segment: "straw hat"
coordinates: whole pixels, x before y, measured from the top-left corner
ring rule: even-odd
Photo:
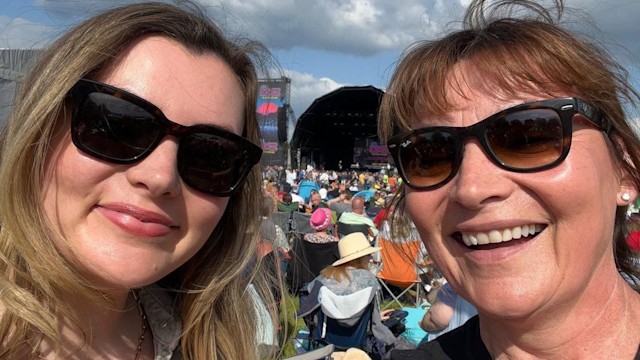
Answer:
[[[331,219],[331,211],[326,208],[318,208],[312,214],[309,221],[312,228],[316,231],[321,231],[326,229],[330,225]]]
[[[332,359],[337,360],[372,360],[367,353],[360,349],[354,348],[350,348],[343,352],[334,352],[332,355]]]
[[[338,247],[340,256],[339,260],[335,261],[332,265],[337,266],[381,250],[381,247],[372,247],[363,233],[359,232],[355,232],[347,235],[338,242]]]

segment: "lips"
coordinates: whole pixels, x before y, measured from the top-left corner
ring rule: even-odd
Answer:
[[[517,226],[509,228],[491,230],[487,232],[464,233],[458,232],[454,234],[454,237],[461,239],[464,244],[469,247],[473,246],[482,245],[501,243],[519,239],[524,239],[533,237],[542,231],[546,227],[541,224],[529,224],[527,225]]]
[[[157,237],[166,235],[174,229],[178,228],[169,218],[163,215],[134,206],[127,204],[103,204],[96,207],[96,209],[115,225],[126,232],[133,235],[143,237]]]

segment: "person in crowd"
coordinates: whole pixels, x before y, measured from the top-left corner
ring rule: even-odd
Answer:
[[[328,208],[328,205],[323,201],[321,196],[319,192],[314,190],[313,189],[310,196],[310,200],[309,204],[305,204],[307,214],[308,213],[312,213],[319,208]]]
[[[318,192],[320,196],[322,202],[323,200],[323,202],[327,200],[327,197],[328,191],[324,184],[318,191]],[[325,172],[324,174],[326,174]]]
[[[629,247],[634,251],[640,251],[640,214],[636,213],[631,213],[628,220],[629,222],[628,231],[629,235],[626,238],[626,242]]]
[[[523,359],[527,358],[618,359],[637,359],[640,342],[640,297],[637,283],[629,285],[623,274],[639,279],[634,255],[625,241],[627,207],[636,200],[640,183],[640,142],[625,113],[625,106],[637,106],[640,95],[627,81],[626,73],[600,45],[561,26],[567,9],[560,0],[544,7],[537,1],[517,0],[491,1],[472,0],[460,29],[436,40],[420,41],[405,52],[392,77],[380,108],[379,139],[387,143],[403,180],[393,218],[394,228],[402,228],[409,218],[413,220],[433,260],[456,292],[477,308],[478,314],[463,326],[421,346],[417,351],[392,354],[397,359]]]
[[[332,235],[330,230],[334,224],[332,224],[332,216],[331,211],[327,208],[317,208],[312,214],[309,221],[311,228],[315,231],[312,233],[304,234],[303,239],[308,242],[315,243],[322,243],[337,242],[338,238]]]
[[[338,243],[338,249],[341,257],[331,265],[322,270],[319,276],[307,285],[310,293],[315,286],[315,282],[319,282],[336,295],[342,296],[349,295],[361,290],[372,287],[375,291],[381,290],[378,281],[374,273],[368,268],[371,260],[371,254],[378,252],[381,248],[371,246],[368,240],[362,233],[353,233],[342,238]],[[393,334],[390,329],[383,325],[377,297],[374,297],[374,309],[372,319],[372,328],[375,338],[379,340],[389,347],[395,345],[400,341]]]
[[[419,323],[420,328],[429,333],[428,339],[431,340],[456,328],[462,325],[469,319],[477,314],[475,307],[457,294],[450,284],[446,283],[436,291],[435,300],[425,314]]]
[[[339,197],[342,192],[344,192],[345,188],[343,184],[341,185],[338,184],[338,180],[336,179],[330,182],[329,188],[327,192],[327,201]]]
[[[277,210],[277,205],[280,200],[281,200],[280,193],[280,188],[278,184],[274,182],[267,182],[265,185],[264,190],[265,194],[271,197],[274,206],[272,207]]]
[[[384,221],[389,219],[395,208],[395,206],[391,198],[390,198],[386,200],[385,200],[380,211],[377,213],[373,220],[375,226],[380,230],[382,227]]]
[[[283,194],[282,199],[278,201],[277,210],[278,211],[287,212],[291,212],[300,210],[300,206],[299,202],[295,201],[294,203],[292,194],[288,193]]]
[[[274,250],[275,250],[280,254],[286,254],[291,249],[287,241],[286,236],[283,230],[280,226],[276,225],[272,218],[274,211],[270,196],[266,195],[263,197],[260,215],[260,234],[261,240],[264,240],[272,245]]]
[[[345,212],[348,212],[352,210],[351,201],[352,201],[353,193],[348,189],[347,189],[345,184],[341,184],[340,188],[344,190],[338,197],[328,200],[327,204],[331,210],[336,212],[337,219]]]
[[[298,202],[301,206],[301,211],[304,203],[305,205],[305,202],[303,198],[298,194],[299,190],[296,186],[296,188],[293,188],[291,193],[292,201],[293,202]]]
[[[230,42],[194,3],[181,2],[179,6],[158,2],[125,5],[105,11],[70,29],[44,51],[30,74],[24,79],[2,136],[2,158],[0,166],[0,285],[0,359],[253,359],[275,357],[257,351],[255,330],[257,325],[256,309],[246,291],[250,282],[265,303],[274,303],[266,275],[249,266],[256,254],[261,184],[259,133],[255,112],[259,71],[267,68],[268,52],[258,42]]]
[[[351,224],[364,224],[369,226],[369,235],[373,237],[377,235],[379,231],[371,219],[367,215],[365,211],[365,201],[363,197],[358,196],[353,198],[351,202],[352,211],[343,213],[338,219],[338,223]]]
[[[385,202],[384,198],[381,197],[381,192],[376,190],[373,195],[366,204],[366,208],[365,213],[371,218],[375,218],[380,211],[381,211],[384,206]]]

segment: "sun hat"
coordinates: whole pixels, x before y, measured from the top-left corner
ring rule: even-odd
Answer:
[[[360,349],[356,348],[349,348],[344,352],[340,351],[338,352],[333,352],[330,357],[335,360],[371,360],[371,357],[367,353]]]
[[[337,266],[381,250],[381,247],[372,247],[363,233],[359,232],[355,232],[347,235],[338,241],[338,248],[340,256],[340,259],[334,262],[331,266]]]
[[[312,228],[316,231],[321,231],[326,229],[330,225],[331,219],[331,211],[327,208],[317,208],[312,214],[309,221]]]
[[[327,191],[328,192],[326,188],[321,188],[318,192],[320,195],[322,200],[326,199],[327,195]]]
[[[385,204],[385,199],[381,197],[382,198],[379,198],[375,201],[375,205],[383,207]]]

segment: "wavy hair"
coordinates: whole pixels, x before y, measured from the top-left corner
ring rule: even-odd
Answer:
[[[395,134],[409,129],[419,110],[428,109],[430,115],[442,115],[454,107],[445,94],[455,68],[461,61],[471,61],[478,72],[485,74],[485,90],[498,96],[509,97],[520,91],[539,92],[552,96],[560,90],[582,98],[606,116],[613,128],[607,135],[613,153],[623,174],[640,190],[640,142],[630,123],[623,105],[637,108],[640,95],[629,83],[627,71],[598,43],[564,28],[561,21],[566,10],[562,0],[555,0],[552,6],[547,8],[534,1],[524,0],[502,0],[496,1],[474,0],[464,16],[463,28],[438,39],[417,42],[405,51],[393,75],[380,107],[378,135],[383,143]],[[633,254],[625,242],[625,219],[626,207],[618,207],[615,217],[614,242],[614,255],[620,272],[640,278]],[[404,204],[405,189],[403,184],[394,199],[397,209],[393,216],[395,226],[399,229],[408,225]],[[453,83],[454,88],[461,93],[461,83]]]
[[[44,336],[60,346],[61,336],[56,325],[56,315],[61,313],[74,320],[73,311],[64,304],[60,294],[70,292],[80,294],[88,299],[109,304],[104,294],[90,284],[59,252],[53,244],[52,238],[59,236],[48,223],[43,208],[43,189],[46,162],[55,136],[63,121],[69,121],[64,112],[66,93],[81,78],[94,77],[113,62],[132,43],[144,36],[157,35],[173,40],[195,54],[215,53],[232,69],[244,93],[244,134],[253,142],[259,144],[259,129],[255,110],[258,87],[258,74],[265,73],[272,58],[261,44],[244,39],[228,39],[206,16],[203,10],[192,3],[181,1],[179,5],[152,2],[129,5],[111,9],[81,23],[63,35],[43,52],[38,62],[26,78],[17,96],[11,116],[2,138],[2,158],[0,166],[0,300],[4,310],[0,317],[0,358],[16,358],[26,343],[33,353]],[[231,197],[224,214],[207,242],[199,252],[170,276],[183,322],[182,352],[185,359],[251,359],[268,356],[256,352],[255,335],[256,323],[254,307],[246,291],[249,282],[254,284],[267,304],[274,302],[267,283],[268,275],[255,271],[259,264],[251,266],[257,240],[258,207],[253,206],[261,200],[261,172],[257,165],[251,172],[242,189]]]

